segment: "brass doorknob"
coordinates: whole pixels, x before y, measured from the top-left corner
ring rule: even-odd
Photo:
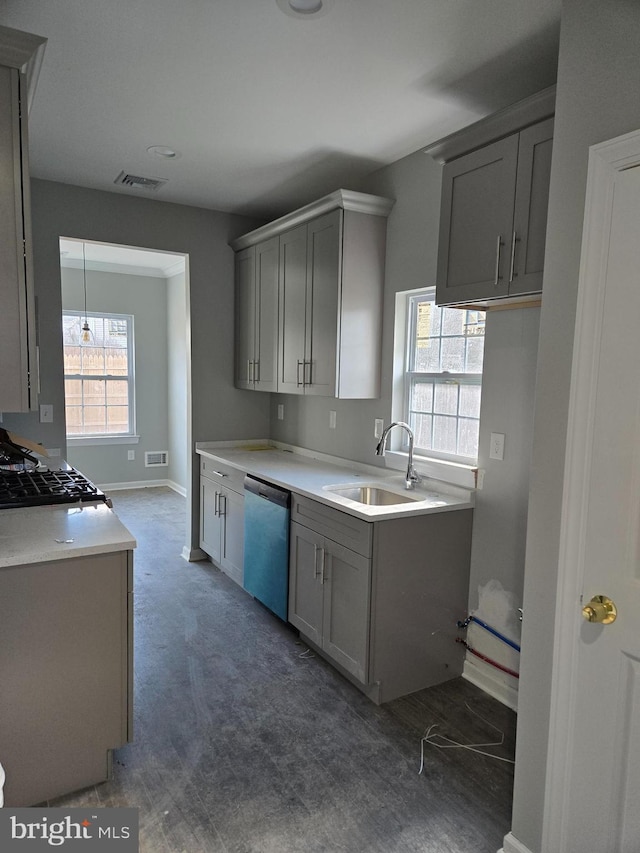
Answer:
[[[585,620],[592,623],[609,624],[615,621],[617,614],[617,609],[613,601],[607,597],[602,595],[593,596],[589,603],[582,608],[582,614]]]

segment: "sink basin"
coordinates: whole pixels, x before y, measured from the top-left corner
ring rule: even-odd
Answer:
[[[334,494],[364,504],[372,506],[390,506],[402,504],[417,500],[417,498],[411,496],[399,494],[379,487],[369,486],[352,486],[341,488],[333,488],[329,490]]]

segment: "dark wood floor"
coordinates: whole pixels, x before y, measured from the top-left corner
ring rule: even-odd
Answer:
[[[506,733],[500,755],[512,756],[516,715],[460,678],[377,708],[320,658],[309,653],[293,632],[208,562],[188,564],[180,557],[185,531],[185,501],[164,488],[112,493],[115,509],[140,543],[135,558],[135,741],[114,754],[114,780],[50,804],[55,805],[135,806],[140,809],[141,853],[496,853],[510,825],[512,765],[459,749],[441,750],[426,745],[424,773],[419,775],[421,737],[429,725],[438,723],[438,731],[464,743],[494,741],[495,733],[477,714]]]

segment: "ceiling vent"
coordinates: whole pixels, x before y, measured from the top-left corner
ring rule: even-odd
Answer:
[[[122,171],[114,181],[115,185],[122,185],[131,188],[152,191],[156,191],[167,183],[167,179],[152,178],[130,174]]]
[[[168,466],[168,451],[149,451],[145,453],[145,467],[159,467]]]

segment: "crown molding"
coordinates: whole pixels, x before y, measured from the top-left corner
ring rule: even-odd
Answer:
[[[37,82],[44,56],[47,39],[43,37],[6,27],[0,25],[0,65],[18,69],[26,76],[27,88],[27,108],[30,112]]]
[[[234,240],[229,244],[234,251],[238,251],[269,239],[328,212],[339,208],[371,215],[388,216],[395,202],[389,199],[349,190],[340,189],[252,231]]]
[[[555,112],[556,87],[552,86],[492,114],[426,147],[423,151],[442,164],[525,128],[553,116]]]

